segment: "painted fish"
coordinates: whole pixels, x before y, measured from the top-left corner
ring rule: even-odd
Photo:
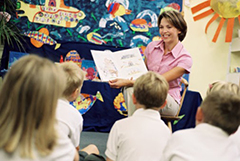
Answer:
[[[97,33],[93,32],[92,32],[88,34],[87,33],[87,38],[89,42],[93,42],[92,43],[101,45],[102,43],[106,44],[107,42],[103,40],[101,35]]]
[[[30,37],[30,40],[33,45],[38,48],[40,48],[43,44],[47,44],[52,45],[56,44],[55,49],[55,50],[59,48],[61,44],[58,43],[53,39],[49,36],[49,32],[47,28],[42,28],[38,31],[30,31],[23,33],[27,36]]]
[[[147,23],[148,22],[144,19],[134,19],[129,26],[130,26],[130,27],[133,31],[144,32],[148,32],[150,27],[152,27],[152,26],[151,22]]]
[[[101,101],[102,102],[104,102],[102,96],[100,92],[98,91],[95,96],[90,94],[85,94],[81,93],[74,102],[71,102],[71,103],[81,114],[85,114],[94,104],[97,99]]]
[[[109,4],[107,9],[109,14],[110,14],[114,17],[118,16],[122,16],[126,14],[131,14],[131,10],[126,9],[124,6],[119,3],[114,3],[116,2],[112,3]]]

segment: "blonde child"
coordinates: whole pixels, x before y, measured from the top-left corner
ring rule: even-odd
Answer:
[[[12,160],[22,161],[27,160],[36,160],[53,161],[51,160],[65,161],[78,160],[79,157],[77,151],[68,138],[55,128],[56,119],[55,116],[57,101],[64,89],[65,80],[62,70],[53,63],[50,60],[33,55],[21,57],[16,63],[15,62],[4,78],[0,94],[0,139],[1,137],[0,146],[0,155],[1,161]]]
[[[159,111],[162,106],[163,108],[166,104],[166,100],[168,91],[168,84],[164,77],[154,72],[148,72],[137,79],[134,84],[134,92],[132,98],[137,110],[134,112],[133,116],[117,121],[113,126],[110,132],[109,137],[107,143],[107,148],[105,153],[107,157],[107,161],[159,161],[162,155],[162,151],[166,144],[171,132],[161,119]]]
[[[58,122],[59,128],[64,134],[70,138],[74,146],[79,150],[80,139],[80,135],[82,131],[83,127],[83,119],[81,115],[78,110],[68,103],[73,101],[77,98],[80,93],[83,82],[85,77],[85,73],[76,63],[72,62],[62,62],[64,63],[60,63],[60,66],[63,70],[65,74],[66,80],[67,80],[65,85],[66,85],[65,89],[64,89],[62,98],[58,100],[56,115]],[[85,161],[89,159],[96,160],[96,161],[100,160],[100,161],[105,159],[101,156],[97,154],[99,154],[99,150],[98,149],[94,144],[90,144],[79,152],[80,157],[80,161]]]

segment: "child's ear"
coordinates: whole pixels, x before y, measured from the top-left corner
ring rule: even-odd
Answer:
[[[199,107],[196,114],[196,125],[203,122],[203,114],[202,109],[203,108]]]
[[[167,100],[165,100],[164,104],[159,108],[162,109],[166,106],[167,102]]]
[[[136,103],[137,105],[137,101],[136,98],[134,94],[132,94],[132,98],[134,106]]]

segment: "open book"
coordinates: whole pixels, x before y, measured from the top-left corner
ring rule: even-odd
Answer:
[[[132,79],[130,78],[135,79],[147,72],[147,69],[144,62],[140,52],[138,48],[130,48],[132,49],[127,49],[114,52],[113,52],[109,50],[101,51],[95,50],[91,50],[92,55],[98,71],[101,79],[103,81],[108,81],[117,78]]]

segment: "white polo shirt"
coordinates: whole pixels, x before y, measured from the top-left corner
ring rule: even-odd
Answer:
[[[140,108],[134,112],[133,116],[117,121],[113,126],[110,132],[107,144],[107,148],[105,153],[108,158],[115,161],[159,161],[162,155],[162,152],[171,134],[170,130],[160,118],[160,115],[158,111],[150,109],[144,109]]]
[[[71,105],[69,103],[67,100],[59,99],[58,102],[56,112],[56,117],[58,121],[58,125],[60,130],[62,130],[64,134],[65,134],[70,138],[72,142],[75,147],[79,146],[80,140],[80,134],[82,130],[83,126],[83,120],[82,116],[78,110]]]
[[[238,129],[234,134],[230,135],[229,139],[235,144],[238,146],[240,152],[240,127],[239,125]]]
[[[52,152],[48,155],[44,157],[41,155],[39,153],[34,144],[32,144],[32,149],[33,157],[35,158],[22,158],[20,155],[19,147],[14,153],[10,154],[6,153],[3,149],[0,149],[0,160],[3,161],[73,161],[76,151],[76,149],[71,142],[71,141],[66,135],[61,132],[63,131],[58,131],[57,134],[58,134],[57,143]],[[31,139],[30,137],[29,139]]]
[[[237,146],[229,140],[229,135],[221,129],[206,123],[202,123],[195,127],[197,128],[191,129],[181,130],[174,133],[171,137],[163,153],[162,161],[235,161],[240,159],[240,155]]]

